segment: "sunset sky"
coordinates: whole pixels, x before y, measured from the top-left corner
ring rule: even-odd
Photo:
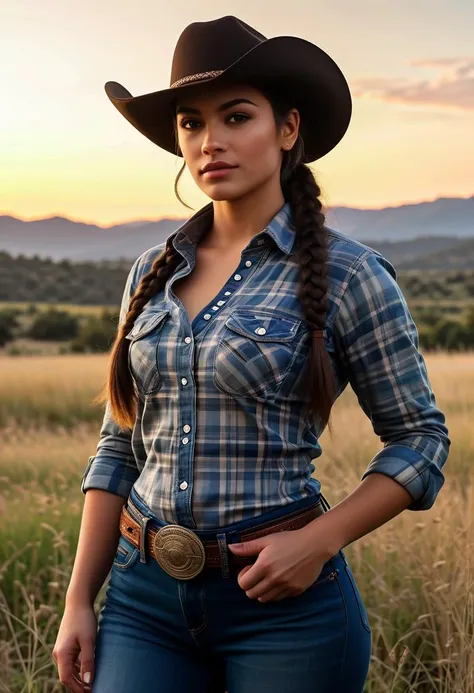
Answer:
[[[0,33],[0,213],[30,219],[58,215],[103,225],[138,219],[153,219],[165,216],[186,218],[191,213],[174,198],[173,182],[182,160],[160,149],[131,126],[108,101],[103,86],[108,79],[122,83],[134,96],[168,87],[172,55],[179,35],[187,24],[233,13],[267,36],[296,35],[316,43],[336,61],[347,78],[353,98],[353,116],[348,132],[336,148],[313,165],[327,206],[381,207],[451,196],[467,197],[474,194],[474,0],[319,0],[274,1],[270,4],[261,0],[177,2],[142,0],[2,0]],[[181,187],[183,198],[196,209],[208,201],[186,174]]]

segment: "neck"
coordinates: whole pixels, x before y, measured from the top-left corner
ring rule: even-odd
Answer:
[[[285,202],[280,185],[269,191],[267,187],[258,190],[254,190],[251,194],[235,200],[213,201],[214,215],[213,224],[205,238],[199,245],[204,248],[210,248],[222,251],[240,247],[245,247],[254,236],[262,231],[275,215]]]

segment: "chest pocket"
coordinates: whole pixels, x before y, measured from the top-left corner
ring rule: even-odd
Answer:
[[[263,400],[273,396],[278,392],[291,368],[294,359],[296,345],[302,337],[298,329],[301,323],[300,319],[282,315],[270,310],[244,308],[234,310],[226,321],[223,333],[216,349],[213,366],[214,383],[218,389],[229,394],[250,396]]]
[[[132,329],[125,337],[131,342],[129,346],[128,363],[129,367],[137,386],[138,391],[143,394],[150,394],[158,392],[162,385],[162,378],[158,368],[157,353],[161,332],[165,323],[169,310],[160,311],[138,316]]]

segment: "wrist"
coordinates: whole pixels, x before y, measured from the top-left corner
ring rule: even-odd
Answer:
[[[65,607],[93,607],[95,601],[91,594],[82,590],[71,589],[66,592],[65,601]]]
[[[317,551],[319,555],[323,555],[328,560],[337,554],[345,545],[343,538],[337,533],[331,525],[331,509],[322,515],[316,518],[302,528],[303,533],[307,536],[307,540]]]

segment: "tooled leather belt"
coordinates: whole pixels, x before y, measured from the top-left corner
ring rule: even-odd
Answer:
[[[206,568],[223,568],[223,560],[236,567],[254,563],[257,556],[241,556],[228,551],[223,552],[218,541],[202,541],[194,531],[180,525],[169,524],[160,528],[153,520],[142,515],[129,498],[128,502],[146,522],[145,537],[141,525],[130,513],[125,504],[122,509],[120,520],[120,531],[134,546],[143,551],[145,547],[166,572],[176,578],[185,580],[190,579]],[[325,512],[322,501],[309,508],[296,511],[285,516],[258,525],[240,533],[240,542],[250,541],[274,532],[298,530]]]

